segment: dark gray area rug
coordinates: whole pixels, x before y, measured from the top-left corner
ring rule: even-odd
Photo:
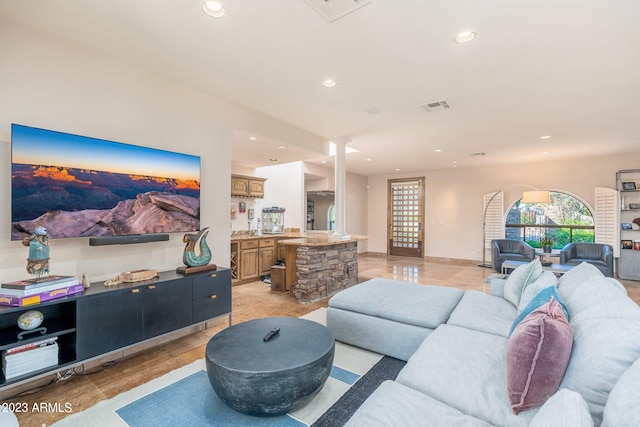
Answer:
[[[373,391],[385,380],[394,380],[407,362],[387,356],[385,356],[361,378],[332,405],[311,427],[332,427],[343,426]]]

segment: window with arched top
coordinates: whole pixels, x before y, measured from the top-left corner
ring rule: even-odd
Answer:
[[[560,249],[570,242],[594,242],[594,218],[592,212],[582,201],[571,195],[564,192],[550,191],[550,203],[543,203],[525,204],[521,199],[514,203],[508,212],[505,224],[505,234],[507,239],[523,240],[535,248],[539,248],[545,239],[549,239],[554,249]]]
[[[332,203],[329,207],[327,213],[327,218],[328,230],[332,231],[335,230],[335,226],[336,208],[334,203]]]

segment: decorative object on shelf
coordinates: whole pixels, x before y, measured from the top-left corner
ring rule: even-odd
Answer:
[[[44,316],[42,312],[35,310],[31,310],[22,314],[18,319],[17,324],[20,329],[25,330],[32,330],[39,327],[42,323],[44,319]]]
[[[33,235],[23,238],[22,244],[29,247],[29,255],[26,268],[29,274],[39,277],[43,275],[48,275],[50,271],[49,266],[50,253],[49,240],[49,236],[45,227],[36,227]]]
[[[628,205],[629,209],[633,210],[638,209],[640,209],[640,203],[629,203]]]
[[[255,217],[255,211],[252,207],[251,209],[248,209],[248,218],[249,220],[253,220]]]
[[[135,283],[135,282],[148,280],[159,277],[158,270],[146,269],[139,270],[124,272],[112,279],[105,281],[104,285],[108,287],[116,285],[123,283]]]
[[[626,191],[627,190],[636,190],[636,183],[634,182],[622,182],[622,189]]]
[[[632,230],[632,226],[631,223],[621,223],[621,229],[624,230]]]
[[[35,310],[31,310],[22,314],[18,319],[17,324],[19,328],[23,330],[23,331],[17,334],[17,338],[19,341],[23,339],[25,335],[28,335],[34,333],[39,333],[43,335],[47,333],[47,328],[41,326],[44,319],[44,315],[39,311]]]
[[[91,284],[87,273],[83,273],[82,276],[82,284],[85,289],[89,288]]]
[[[635,240],[633,244],[633,250],[640,251],[640,240]]]
[[[183,255],[183,262],[186,266],[193,267],[198,267],[206,265],[211,261],[212,255],[210,250],[206,242],[206,237],[208,233],[209,227],[205,227],[196,234],[184,234],[183,241],[186,245]],[[199,244],[199,249],[200,255],[196,255],[195,250],[197,244]]]
[[[632,221],[632,222],[637,225],[640,226],[640,217],[636,218]]]
[[[632,240],[621,240],[621,249],[632,249],[633,247],[633,245]]]

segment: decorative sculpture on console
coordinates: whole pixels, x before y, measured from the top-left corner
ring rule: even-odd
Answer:
[[[43,275],[48,275],[50,271],[49,268],[49,256],[50,252],[49,241],[49,236],[46,227],[37,227],[32,235],[23,239],[22,244],[29,247],[29,255],[26,268],[29,274],[39,277]]]
[[[636,218],[632,221],[632,222],[637,225],[640,226],[640,217]]]
[[[183,241],[186,245],[183,255],[183,262],[186,266],[193,267],[198,267],[208,265],[212,257],[211,251],[206,242],[206,237],[210,228],[206,227],[196,234],[184,234]],[[199,249],[200,255],[196,255],[195,251],[196,245],[199,241]]]

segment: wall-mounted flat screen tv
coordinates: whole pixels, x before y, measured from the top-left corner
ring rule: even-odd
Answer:
[[[46,227],[50,238],[62,238],[124,236],[197,231],[200,227],[200,158],[195,156],[14,124],[11,133],[12,166],[11,191],[11,240],[20,240],[32,234],[36,227]]]

